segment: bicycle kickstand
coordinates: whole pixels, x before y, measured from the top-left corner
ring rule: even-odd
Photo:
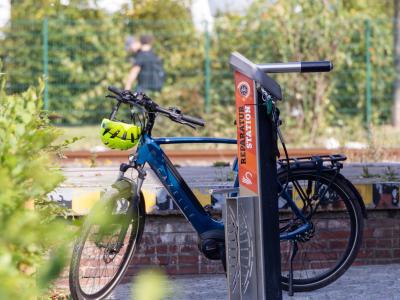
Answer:
[[[294,295],[293,288],[293,261],[298,249],[297,241],[293,240],[291,241],[290,260],[289,279],[289,296],[293,296]]]

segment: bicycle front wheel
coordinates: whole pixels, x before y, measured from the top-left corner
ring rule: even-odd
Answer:
[[[74,300],[98,299],[102,299],[108,295],[116,286],[121,280],[140,242],[144,227],[145,215],[145,209],[143,197],[139,197],[132,192],[132,182],[122,180],[113,185],[113,189],[104,196],[92,210],[83,225],[82,230],[75,244],[70,265],[70,273],[69,278],[71,295]]]
[[[295,254],[292,261],[293,279],[293,292],[310,291],[324,287],[337,279],[348,269],[355,259],[361,244],[363,229],[363,218],[360,206],[353,191],[341,177],[331,173],[301,170],[293,170],[288,177],[286,172],[279,175],[279,180],[286,189],[286,198],[288,194],[297,206],[312,224],[312,228],[307,232],[289,241],[281,241],[281,252],[282,286],[284,290],[289,290],[289,272],[291,255],[296,247]],[[283,195],[279,198],[280,208],[280,229],[281,233],[292,231],[303,224],[287,204],[287,200]]]

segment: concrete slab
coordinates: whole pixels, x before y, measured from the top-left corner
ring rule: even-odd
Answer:
[[[388,207],[399,208],[400,164],[396,163],[363,164],[355,163],[353,164],[345,164],[344,168],[341,173],[355,184],[362,196],[366,205],[373,208],[379,204]],[[75,208],[74,211],[78,214],[85,214],[93,203],[95,198],[97,197],[116,180],[119,171],[117,167],[99,167],[93,168],[71,167],[63,168],[66,180],[60,187],[50,194],[51,199],[58,201],[63,205],[69,208]],[[233,185],[234,174],[230,167],[217,167],[185,166],[177,169],[192,189],[203,205],[210,204],[210,198],[208,190],[221,187],[229,187]],[[150,210],[156,203],[157,197],[167,197],[165,193],[160,192],[162,185],[151,169],[146,168],[148,175],[144,183],[143,189],[146,200],[146,207]],[[137,176],[135,171],[127,172],[126,175],[134,180]],[[173,207],[172,202],[165,206]]]

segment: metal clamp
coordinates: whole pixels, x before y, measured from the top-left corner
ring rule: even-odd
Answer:
[[[239,188],[237,187],[233,187],[231,188],[215,189],[210,189],[209,192],[210,195],[214,194],[218,194],[233,193],[239,193]]]

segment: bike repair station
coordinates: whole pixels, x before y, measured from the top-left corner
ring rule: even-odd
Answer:
[[[237,196],[228,198],[224,209],[228,290],[230,300],[245,299],[282,299],[281,276],[279,217],[277,182],[277,158],[279,154],[277,143],[277,137],[279,130],[274,102],[282,99],[281,87],[265,73],[322,72],[326,72],[332,70],[332,65],[330,61],[278,63],[256,65],[240,54],[234,51],[230,58],[230,65],[234,68],[236,108],[238,171],[239,191]]]

